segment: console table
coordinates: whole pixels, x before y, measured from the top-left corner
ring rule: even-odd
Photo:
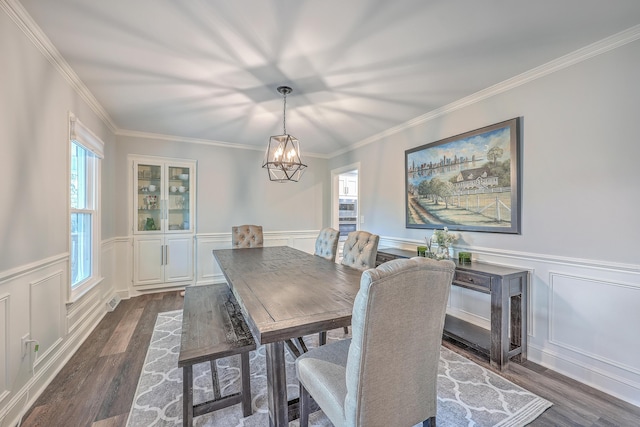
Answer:
[[[450,315],[446,316],[443,335],[453,340],[475,349],[488,356],[492,366],[501,370],[507,367],[509,360],[522,361],[526,360],[527,350],[527,304],[528,271],[495,265],[476,262],[461,264],[456,261],[456,270],[452,284],[461,287],[475,291],[490,294],[491,308],[490,331]],[[378,248],[376,265],[398,258],[408,258],[416,256],[416,252],[395,248]]]

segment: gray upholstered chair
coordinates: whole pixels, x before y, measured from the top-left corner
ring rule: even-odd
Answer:
[[[365,231],[354,231],[349,233],[343,247],[343,251],[342,264],[356,269],[363,270],[370,268],[375,268],[375,264],[379,239],[379,236]]]
[[[410,259],[397,259],[363,272],[359,291],[355,299],[352,315],[352,338],[311,349],[296,360],[296,370],[300,384],[301,417],[300,426],[307,427],[311,396],[335,426],[412,426],[421,422],[426,426],[435,424],[437,401],[437,379],[439,358],[446,307],[455,267],[452,261],[440,261],[419,257]]]
[[[336,256],[337,252],[338,241],[340,236],[340,232],[330,227],[328,227],[321,230],[316,240],[315,245],[315,255],[319,256],[331,261],[335,261]]]
[[[369,268],[375,268],[376,264],[377,250],[379,240],[379,236],[365,231],[354,231],[349,233],[343,247],[343,251],[342,264],[354,268],[361,270],[365,270]],[[321,335],[320,341],[323,345],[326,338]],[[344,327],[345,334],[348,334],[348,327]]]
[[[262,226],[253,225],[232,226],[232,249],[252,248],[263,247],[263,231]]]

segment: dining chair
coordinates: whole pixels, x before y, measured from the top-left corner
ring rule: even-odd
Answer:
[[[316,255],[331,261],[334,262],[337,254],[338,240],[339,242],[340,232],[330,227],[326,227],[320,231],[315,243],[315,250],[314,255]]]
[[[349,233],[343,247],[343,255],[341,263],[344,265],[361,270],[365,270],[369,268],[375,268],[375,264],[379,240],[379,236],[368,232],[360,230],[361,231],[354,231]]]
[[[437,380],[440,350],[447,302],[455,268],[454,262],[417,257],[409,259],[397,259],[363,272],[352,312],[352,338],[314,348],[296,359],[296,371],[300,385],[300,427],[307,427],[310,408],[310,395],[335,426],[411,426],[422,422],[424,427],[435,425],[437,402]]]
[[[377,250],[379,240],[379,236],[365,231],[354,231],[349,233],[343,247],[343,251],[342,264],[354,268],[361,270],[365,270],[369,268],[375,268],[376,264]],[[320,336],[321,343],[326,342],[326,336]],[[344,327],[344,333],[348,335],[348,327]]]
[[[263,247],[263,231],[262,226],[254,225],[241,225],[232,227],[232,249],[254,248]]]

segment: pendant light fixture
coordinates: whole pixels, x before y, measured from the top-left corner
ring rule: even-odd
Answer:
[[[270,137],[268,146],[265,155],[262,167],[267,169],[269,180],[279,182],[287,182],[289,181],[298,182],[302,175],[307,165],[302,163],[299,143],[298,139],[291,135],[287,134],[286,127],[286,96],[293,91],[289,86],[281,86],[276,89],[283,97],[283,134]]]

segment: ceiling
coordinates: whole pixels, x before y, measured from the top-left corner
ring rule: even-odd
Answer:
[[[147,133],[265,148],[270,135],[282,134],[283,102],[275,88],[284,84],[294,89],[287,99],[286,130],[300,140],[303,153],[325,156],[335,155],[442,107],[632,27],[640,23],[640,2],[636,0],[439,0],[189,0],[21,0],[23,6],[102,107],[109,125],[121,134]]]

